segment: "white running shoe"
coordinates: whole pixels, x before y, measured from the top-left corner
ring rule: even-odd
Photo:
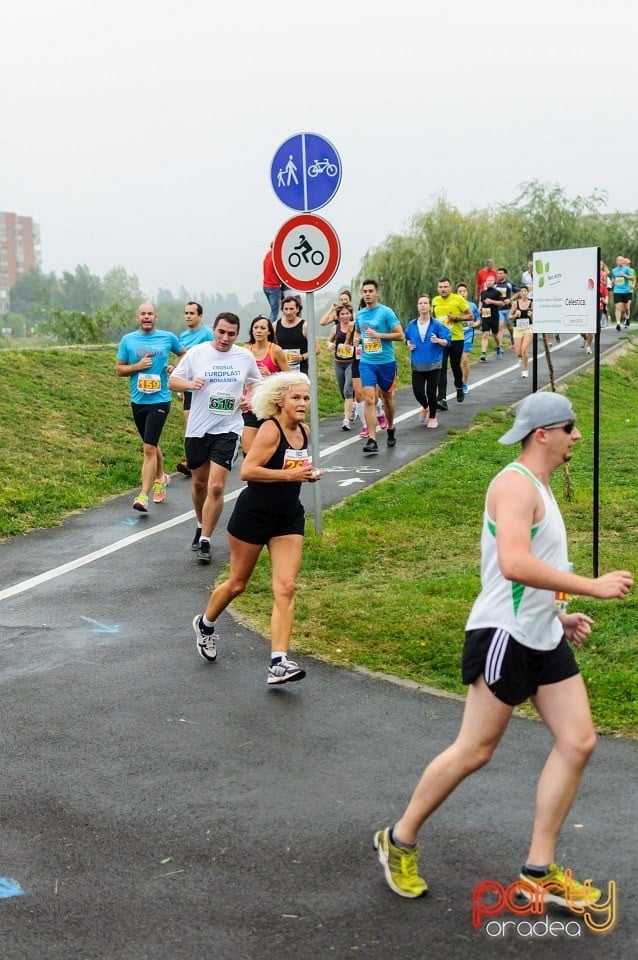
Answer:
[[[216,641],[220,638],[214,630],[212,634],[205,634],[201,628],[201,615],[196,615],[193,620],[192,623],[196,638],[196,643],[197,651],[202,658],[209,662],[214,662],[217,657]]]
[[[267,678],[267,684],[272,685],[281,684],[289,682],[301,680],[305,677],[305,670],[301,669],[296,662],[284,657],[280,662],[270,665]]]

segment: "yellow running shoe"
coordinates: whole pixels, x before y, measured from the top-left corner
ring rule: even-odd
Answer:
[[[153,484],[153,503],[161,503],[165,501],[166,497],[166,487],[169,479],[165,473],[161,480],[155,480]]]
[[[133,503],[133,509],[138,511],[144,513],[148,512],[148,496],[141,493],[136,497]]]
[[[537,896],[542,902],[555,904],[568,907],[572,904],[584,906],[597,903],[601,896],[601,890],[594,887],[589,879],[582,883],[574,878],[570,869],[566,869],[552,862],[547,873],[541,877],[531,876],[525,873],[525,867],[521,871],[519,879],[525,881],[527,885],[519,887],[519,893],[528,901]]]
[[[390,828],[376,832],[373,842],[374,847],[377,851],[379,862],[383,865],[386,881],[391,890],[405,898],[416,898],[425,894],[428,889],[427,882],[418,874],[418,852],[417,847],[398,847],[392,844],[390,837]]]

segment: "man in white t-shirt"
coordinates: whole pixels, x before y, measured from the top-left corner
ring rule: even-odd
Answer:
[[[192,494],[194,508],[201,531],[197,551],[197,561],[202,564],[211,563],[210,540],[222,510],[226,480],[238,452],[243,426],[242,411],[249,408],[249,400],[254,386],[262,379],[252,352],[234,344],[239,332],[240,320],[234,313],[222,312],[216,317],[213,327],[213,341],[192,347],[177,366],[169,380],[169,389],[180,392],[192,391],[191,407],[186,427],[185,452],[193,481]]]

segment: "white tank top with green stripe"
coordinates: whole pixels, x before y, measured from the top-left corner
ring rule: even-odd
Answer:
[[[499,568],[496,543],[496,525],[487,513],[487,495],[481,538],[481,591],[472,608],[466,626],[467,630],[491,627],[502,628],[522,644],[535,650],[550,650],[555,648],[561,640],[563,629],[559,620],[554,591],[538,589],[522,585],[504,578]],[[511,463],[500,474],[514,470],[530,478],[541,494],[545,508],[544,518],[531,529],[531,553],[552,567],[561,570],[568,570],[567,536],[561,513],[551,492],[523,464]]]

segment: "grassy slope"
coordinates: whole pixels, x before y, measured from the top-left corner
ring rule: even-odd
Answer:
[[[315,538],[309,525],[298,598],[295,634],[298,649],[345,664],[360,664],[450,690],[462,690],[457,677],[464,619],[478,588],[478,539],[485,486],[508,456],[497,443],[504,413],[479,415],[480,426],[453,438],[438,450],[325,514],[323,538]],[[135,487],[139,483],[140,443],[130,416],[127,383],[114,377],[115,348],[91,350],[56,350],[0,353],[0,448],[2,452],[0,495],[0,537],[59,522],[67,512],[97,504],[104,498]],[[600,571],[615,567],[638,570],[636,411],[638,407],[638,352],[602,370],[601,501]],[[633,596],[626,604],[579,601],[578,605],[596,618],[596,633],[578,657],[591,691],[596,721],[601,729],[638,735],[635,685],[637,602]],[[583,375],[570,382],[569,393],[578,409],[585,437],[571,467],[573,499],[566,503],[562,476],[553,484],[568,525],[573,562],[580,572],[591,572],[591,376]],[[248,594],[236,603],[237,610],[267,632],[270,601],[268,563],[260,563]],[[182,419],[179,401],[174,403],[162,440],[169,468],[181,457]],[[320,362],[321,416],[339,409],[328,354]]]

